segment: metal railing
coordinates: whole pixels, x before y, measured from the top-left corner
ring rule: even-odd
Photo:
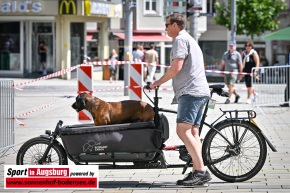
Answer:
[[[14,84],[13,80],[6,80],[0,79],[0,158],[1,156],[1,152],[6,151],[11,147],[13,147],[15,144],[14,122],[13,118],[14,116],[14,91],[13,84]]]
[[[256,100],[253,105],[256,106],[273,106],[282,104],[286,103],[290,103],[289,102],[290,91],[289,90],[290,68],[289,64],[284,66],[259,67],[258,70],[258,78],[252,78],[252,82],[253,88],[258,95],[256,96],[258,96]],[[252,74],[257,69],[255,68],[252,69]]]

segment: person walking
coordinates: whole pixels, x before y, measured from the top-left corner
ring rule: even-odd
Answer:
[[[156,66],[158,63],[158,53],[155,49],[155,45],[153,44],[151,44],[150,47],[151,48],[147,51],[146,52],[145,62],[148,64],[148,70],[149,74],[147,80],[148,82],[152,82],[153,81],[156,70]]]
[[[243,70],[242,61],[241,56],[239,52],[235,50],[235,44],[234,42],[230,42],[229,45],[229,50],[224,53],[220,67],[222,69],[229,72],[242,72]],[[234,88],[234,84],[236,83],[237,79],[240,80],[242,79],[242,75],[232,74],[225,74],[224,77],[225,84],[226,84],[229,90],[229,97],[226,99],[225,104],[229,104],[232,94],[236,95],[235,96],[235,100],[234,103],[238,103],[240,96],[239,96]]]
[[[47,46],[46,46],[44,41],[40,41],[38,51],[40,57],[40,61],[42,65],[42,75],[46,75],[47,74],[46,70],[47,54]]]
[[[142,46],[141,45],[137,45],[136,49],[137,50],[133,51],[133,61],[136,62],[142,62],[142,58],[144,57],[144,53],[142,49]]]
[[[205,103],[207,102],[210,96],[210,92],[208,83],[205,74],[203,54],[198,44],[185,30],[185,23],[184,16],[178,13],[174,13],[166,17],[165,29],[168,35],[173,38],[172,49],[170,55],[171,66],[161,78],[150,84],[150,87],[153,89],[172,79],[173,83],[174,97],[173,103],[178,103],[177,114],[177,121],[176,132],[185,145],[193,161],[193,167],[191,172],[186,175],[184,179],[176,181],[178,185],[193,186],[199,184],[204,184],[212,179],[210,174],[204,165],[201,152],[201,148],[202,146],[199,135],[199,128]]]
[[[244,50],[242,55],[243,65],[244,67],[243,72],[248,73],[252,73],[252,68],[255,68],[255,70],[253,74],[254,78],[257,78],[258,66],[259,68],[260,62],[258,53],[254,50],[254,45],[252,41],[247,41],[245,44],[245,50]],[[252,100],[252,94],[254,95],[253,98],[253,102],[256,102],[258,94],[259,93],[255,93],[254,89],[252,89],[252,75],[247,75],[249,74],[245,75],[245,82],[247,89],[247,98],[246,102],[247,104],[251,104]]]
[[[113,63],[109,65],[110,75],[110,83],[112,83],[113,78],[116,82],[117,81],[116,74],[116,64],[114,62],[118,61],[118,55],[115,49],[112,49],[111,54],[109,58],[109,61]]]

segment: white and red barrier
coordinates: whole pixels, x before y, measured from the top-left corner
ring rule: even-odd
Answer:
[[[142,91],[143,77],[143,64],[141,63],[133,63],[135,64],[130,64],[129,70],[130,78],[129,82],[130,86],[129,93],[129,98],[132,100],[142,100],[143,95]]]
[[[77,69],[78,87],[78,94],[84,92],[89,92],[91,95],[93,92],[93,78],[92,80],[93,74],[93,66],[91,65],[82,65]],[[88,111],[84,110],[83,110],[78,113],[78,117],[79,121],[91,121],[92,119],[91,115]]]

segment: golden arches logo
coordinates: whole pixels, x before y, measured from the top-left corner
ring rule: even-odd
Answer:
[[[89,0],[85,0],[84,4],[85,10],[85,15],[89,15],[88,16],[91,14],[91,1]]]
[[[75,15],[77,14],[76,1],[77,0],[60,0],[59,3],[59,14],[70,14]]]

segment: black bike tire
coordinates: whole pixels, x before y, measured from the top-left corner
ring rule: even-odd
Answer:
[[[227,127],[232,127],[232,125],[241,127],[246,128],[252,132],[256,138],[259,144],[260,148],[259,157],[255,164],[255,166],[249,171],[248,172],[241,175],[236,175],[234,176],[226,174],[217,167],[216,164],[211,165],[209,164],[207,166],[212,173],[214,175],[220,179],[229,182],[242,182],[250,179],[256,175],[262,168],[266,160],[267,154],[267,148],[265,140],[262,134],[261,135],[261,130],[258,128],[253,124],[247,121],[237,120],[233,120],[235,121],[224,121],[219,123],[214,126],[218,131],[220,131]],[[210,150],[211,143],[212,143],[215,136],[220,136],[215,130],[211,129],[207,134],[204,140],[204,143],[202,149],[202,153],[205,164],[206,163],[210,163],[211,159]]]
[[[19,165],[24,165],[23,160],[24,157],[27,151],[33,146],[39,144],[43,144],[47,145],[51,142],[49,141],[51,140],[39,137],[35,137],[27,141],[22,145],[17,154],[16,160],[16,164]],[[66,165],[68,164],[67,155],[63,147],[57,142],[53,142],[52,146],[51,148],[55,150],[58,156],[59,160],[59,165]],[[41,152],[44,153],[44,152],[45,151]],[[29,165],[31,165],[30,163]]]

